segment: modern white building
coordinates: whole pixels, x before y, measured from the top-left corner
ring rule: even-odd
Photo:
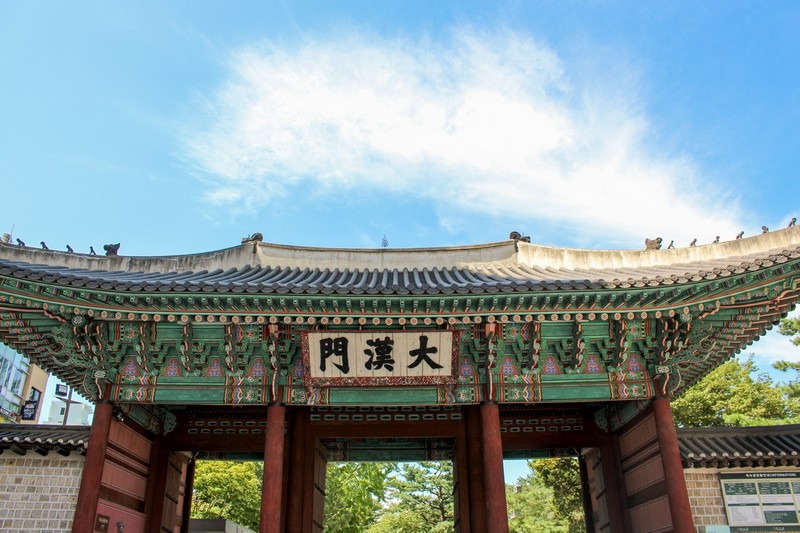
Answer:
[[[0,344],[0,423],[37,423],[41,414],[43,396],[49,375],[36,365],[31,365],[27,358],[4,344]]]
[[[90,425],[94,409],[93,405],[73,401],[70,406],[68,414],[65,399],[55,398],[50,405],[49,415],[43,423],[53,425],[64,425],[64,417],[67,415],[66,425]]]

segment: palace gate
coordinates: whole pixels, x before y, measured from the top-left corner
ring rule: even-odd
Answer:
[[[592,251],[536,246],[515,234],[506,242],[452,248],[357,250],[299,248],[262,243],[259,234],[232,248],[203,254],[163,257],[91,256],[0,244],[0,338],[97,404],[72,531],[84,533],[123,521],[127,531],[182,531],[186,526],[196,454],[259,456],[265,462],[261,532],[321,531],[327,461],[377,458],[450,459],[454,464],[458,532],[507,531],[502,459],[546,452],[579,455],[588,518],[596,532],[694,531],[669,400],[748,345],[789,312],[800,297],[800,229],[795,227],[729,242],[681,249],[630,251]]]

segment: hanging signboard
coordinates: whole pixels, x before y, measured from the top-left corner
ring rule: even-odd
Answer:
[[[457,333],[452,331],[320,331],[302,333],[302,344],[304,361],[307,371],[305,376],[307,384],[317,386],[421,385],[455,383],[454,371],[458,357]]]
[[[31,421],[36,420],[36,415],[38,408],[38,401],[29,400],[23,405],[22,410],[22,420],[27,421]]]
[[[731,533],[786,531],[800,531],[800,472],[767,472],[719,474]]]

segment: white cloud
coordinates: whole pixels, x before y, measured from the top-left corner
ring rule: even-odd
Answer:
[[[526,35],[505,31],[490,33],[464,29],[438,41],[367,37],[360,34],[312,39],[290,49],[268,43],[237,49],[230,57],[231,78],[213,95],[185,139],[186,154],[210,179],[209,201],[250,210],[288,192],[289,185],[302,184],[315,189],[366,187],[379,191],[419,195],[474,214],[516,213],[513,218],[534,227],[536,220],[549,220],[602,238],[616,234],[621,242],[638,243],[657,234],[684,246],[694,237],[709,243],[717,233],[731,239],[740,229],[737,202],[701,185],[704,177],[690,158],[658,149],[637,91],[636,77],[633,72],[597,77],[573,74],[554,51]]]

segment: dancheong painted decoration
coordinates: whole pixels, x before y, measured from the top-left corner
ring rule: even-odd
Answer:
[[[790,228],[736,241],[682,249],[627,251],[596,251],[543,247],[516,239],[490,244],[447,248],[358,250],[299,248],[248,240],[233,248],[203,254],[165,257],[90,256],[0,244],[0,338],[89,397],[96,400],[109,383],[113,402],[143,406],[138,418],[154,417],[151,423],[165,423],[170,405],[211,405],[266,404],[277,401],[290,405],[442,405],[473,404],[488,400],[512,404],[645,400],[656,394],[674,396],[751,343],[793,308],[800,294],[800,228]]]
[[[229,249],[188,256],[144,257],[92,256],[0,244],[0,339],[65,381],[97,404],[71,531],[91,531],[99,518],[140,531],[188,531],[194,459],[235,454],[264,459],[260,533],[323,532],[327,460],[451,460],[454,472],[454,530],[459,533],[500,533],[509,531],[502,459],[565,455],[578,456],[586,520],[597,532],[695,531],[669,400],[754,341],[793,309],[800,296],[800,228],[793,227],[748,238],[696,247],[661,250],[658,238],[639,251],[592,251],[537,246],[513,233],[505,242],[448,248],[356,250],[298,248],[264,243],[256,235]]]

